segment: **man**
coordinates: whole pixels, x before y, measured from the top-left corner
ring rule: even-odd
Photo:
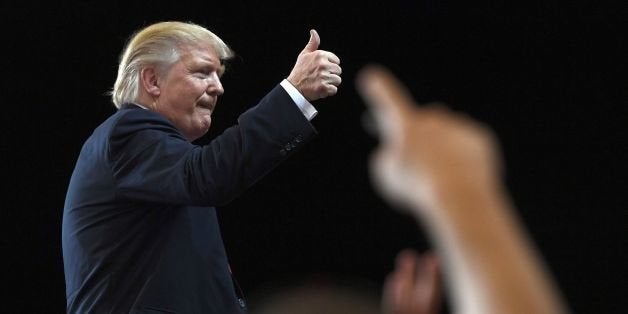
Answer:
[[[161,22],[149,26],[133,35],[122,54],[112,96],[118,111],[99,126],[85,143],[78,158],[67,192],[63,218],[62,239],[68,313],[240,313],[246,307],[236,295],[218,225],[214,207],[227,203],[271,170],[314,135],[315,131],[309,121],[317,112],[309,102],[335,94],[341,82],[339,60],[333,53],[317,49],[321,40],[315,30],[310,31],[310,40],[299,55],[290,75],[273,89],[254,107],[242,114],[236,124],[206,146],[198,146],[191,143],[208,132],[217,99],[224,91],[220,78],[224,70],[224,61],[232,57],[232,51],[219,37],[199,25],[177,22]]]

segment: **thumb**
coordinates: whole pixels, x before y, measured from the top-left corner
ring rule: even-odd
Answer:
[[[311,31],[310,29],[310,37],[308,42],[302,52],[303,53],[312,52],[318,49],[318,48],[320,44],[320,38],[316,30],[312,29]]]

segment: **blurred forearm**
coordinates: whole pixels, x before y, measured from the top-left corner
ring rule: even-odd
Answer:
[[[566,313],[557,289],[553,285],[550,276],[515,215],[506,192],[496,184],[488,182],[470,182],[452,180],[448,183],[441,183],[431,187],[431,196],[424,199],[428,204],[414,204],[418,206],[430,206],[431,210],[416,210],[417,217],[424,225],[442,257],[447,281],[453,294],[455,311],[461,313]]]

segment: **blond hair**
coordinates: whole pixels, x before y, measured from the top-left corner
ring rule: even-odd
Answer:
[[[232,58],[234,54],[225,42],[216,35],[202,26],[189,22],[168,21],[156,23],[148,26],[135,33],[128,42],[120,57],[117,76],[111,95],[114,105],[118,108],[125,103],[136,102],[138,95],[140,76],[142,69],[148,66],[167,67],[179,61],[181,47],[185,45],[197,45],[201,43],[209,43],[216,51],[221,62]]]

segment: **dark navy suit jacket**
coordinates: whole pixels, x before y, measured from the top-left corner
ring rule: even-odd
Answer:
[[[282,87],[278,85],[255,106],[241,115],[237,124],[205,146],[192,145],[164,116],[128,103],[98,127],[85,143],[81,151],[69,184],[63,215],[62,241],[68,313],[240,313],[214,207],[227,203],[267,173],[316,133],[314,129]]]

